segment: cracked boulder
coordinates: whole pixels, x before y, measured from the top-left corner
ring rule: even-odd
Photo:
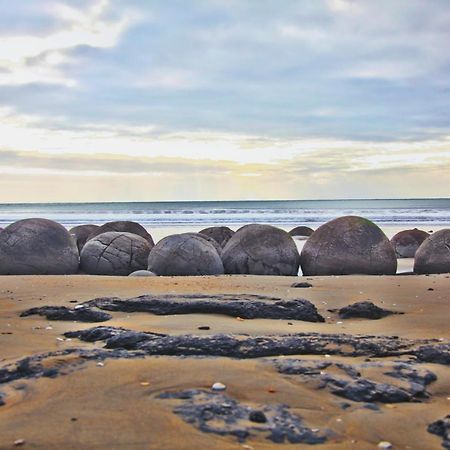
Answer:
[[[154,242],[151,235],[147,231],[143,226],[136,222],[128,221],[112,221],[104,224],[96,229],[89,237],[89,240],[101,234],[108,232],[123,232],[135,234],[144,238],[150,245],[152,247],[154,246]]]
[[[223,263],[215,246],[204,237],[193,233],[169,235],[157,243],[152,249],[148,257],[148,270],[160,276],[185,276],[208,275],[219,275],[224,273]]]
[[[77,272],[79,264],[79,256],[77,246],[74,239],[62,225],[47,219],[35,218],[17,221],[5,228],[0,235],[0,275],[20,275],[73,274]]]
[[[73,236],[76,241],[79,252],[80,252],[89,238],[99,227],[98,225],[90,224],[85,224],[83,225],[75,226],[68,231]]]
[[[235,232],[228,227],[224,226],[215,226],[213,227],[209,227],[204,229],[199,232],[201,234],[209,237],[215,240],[219,244],[222,249],[234,234]]]
[[[419,247],[422,243],[429,235],[427,232],[414,228],[416,229],[406,230],[402,231],[393,236],[391,243],[395,251],[398,258],[414,258],[416,252]]]
[[[450,273],[450,229],[444,229],[436,232],[429,236],[419,247],[415,255],[414,272],[420,274],[445,273]]]
[[[142,237],[135,234],[124,232],[107,232],[90,239],[83,248],[81,254],[81,270],[88,274],[103,275],[128,275],[134,271],[146,269],[147,260],[151,247],[147,240]]]
[[[395,252],[389,240],[380,228],[368,219],[355,216],[344,216],[328,222],[317,229],[306,242],[301,253],[301,266],[304,275],[345,275],[356,274],[379,275],[392,275],[396,273],[397,263]]]
[[[289,234],[294,237],[306,238],[310,236],[311,236],[314,231],[312,228],[305,226],[298,226],[289,231]]]
[[[295,243],[290,235],[285,231],[275,227],[267,225],[251,224],[240,228],[227,243],[222,252],[222,258],[226,274],[234,274],[271,275],[288,275],[295,276],[298,274],[299,262],[299,254]]]

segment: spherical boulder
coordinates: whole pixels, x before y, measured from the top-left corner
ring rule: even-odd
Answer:
[[[397,258],[389,240],[378,226],[369,220],[361,217],[353,216],[345,216],[330,221],[320,227],[308,238],[301,252],[301,266],[303,275],[334,275],[367,274],[379,275],[386,274],[395,274],[397,267]]]
[[[157,276],[156,274],[147,270],[138,270],[129,274],[128,276],[133,277],[153,277]]]
[[[289,234],[294,237],[304,237],[306,238],[310,236],[314,231],[312,228],[305,226],[298,226],[289,231]]]
[[[70,229],[69,233],[75,238],[79,252],[81,251],[86,242],[89,238],[99,227],[99,225],[89,224],[82,225],[76,226]]]
[[[444,229],[435,232],[426,239],[423,242],[415,253],[414,272],[420,274],[445,273],[450,273],[450,229]]]
[[[142,237],[135,234],[124,232],[106,232],[95,237],[87,241],[81,252],[80,259],[80,266],[82,271],[88,274],[103,275],[128,275],[133,272],[139,270],[146,269],[147,264],[147,260],[151,247],[147,240]]]
[[[154,244],[152,237],[143,226],[136,222],[128,221],[112,221],[104,224],[97,228],[89,237],[89,240],[101,234],[108,232],[125,232],[135,234],[140,236],[147,240],[152,248]]]
[[[395,251],[398,258],[413,258],[417,250],[422,243],[429,235],[427,232],[415,228],[415,229],[401,231],[392,237],[391,243]]]
[[[17,221],[4,229],[0,234],[0,274],[19,275],[72,274],[77,272],[79,264],[79,255],[75,240],[63,226],[53,221],[39,218],[32,218]]]
[[[168,236],[157,243],[152,249],[148,258],[148,270],[162,276],[183,276],[206,275],[216,275],[224,273],[223,265],[220,257],[214,245],[203,237],[192,233],[185,233]]]
[[[205,235],[213,239],[223,248],[231,237],[236,233],[228,227],[224,226],[215,226],[213,227],[209,227],[204,229],[199,232],[200,234]]]
[[[221,254],[226,274],[278,275],[297,275],[299,267],[299,254],[296,246],[291,236],[285,231],[269,225],[250,224],[241,228],[233,235],[224,248]]]

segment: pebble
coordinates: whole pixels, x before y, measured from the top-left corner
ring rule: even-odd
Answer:
[[[378,448],[387,450],[388,449],[392,449],[393,447],[391,443],[387,441],[382,441],[378,443]]]
[[[25,444],[25,440],[23,439],[18,439],[14,441],[14,446],[21,446]]]
[[[99,367],[104,367],[104,363],[102,362],[98,362],[97,365]]]
[[[256,411],[251,411],[249,415],[249,420],[253,422],[260,423],[265,423],[267,422],[267,418],[263,411],[254,410]]]
[[[226,390],[226,385],[222,384],[224,383],[217,382],[213,384],[211,388],[214,391],[222,391]]]

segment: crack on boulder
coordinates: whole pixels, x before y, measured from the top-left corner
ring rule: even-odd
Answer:
[[[241,443],[258,434],[262,434],[273,443],[282,444],[286,442],[294,444],[302,443],[311,445],[324,443],[331,431],[327,430],[314,430],[305,426],[301,418],[291,413],[289,407],[281,404],[261,405],[255,408],[223,394],[210,392],[203,390],[194,389],[176,392],[167,392],[159,395],[158,399],[178,401],[178,405],[172,411],[178,415],[187,423],[205,433],[213,433],[221,436],[232,435]]]

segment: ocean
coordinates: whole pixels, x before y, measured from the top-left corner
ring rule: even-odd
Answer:
[[[101,224],[113,220],[126,220],[137,221],[147,228],[156,241],[171,233],[189,231],[198,231],[205,227],[215,225],[228,225],[234,230],[247,223],[262,223],[274,225],[287,230],[299,225],[305,225],[315,228],[334,218],[345,215],[357,215],[365,217],[377,223],[389,237],[402,229],[418,227],[427,231],[450,228],[450,198],[436,199],[314,200],[258,201],[203,201],[181,202],[128,202],[106,203],[44,203],[22,204],[0,204],[0,228],[22,218],[37,217],[47,218],[59,222],[68,228],[85,223]]]

